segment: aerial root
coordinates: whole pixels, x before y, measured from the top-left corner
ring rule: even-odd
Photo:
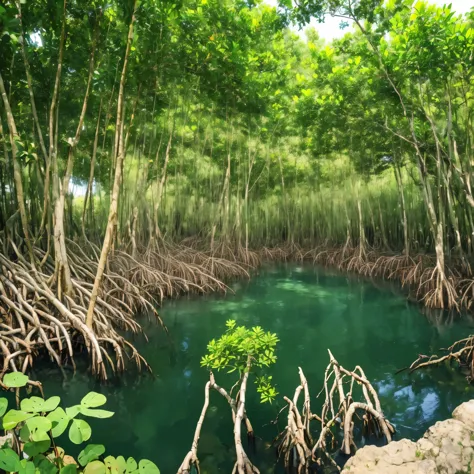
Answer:
[[[293,399],[285,398],[288,405],[288,422],[285,429],[276,440],[279,455],[283,460],[288,472],[302,473],[306,474],[316,472],[320,466],[329,463],[340,471],[339,467],[334,458],[334,453],[339,445],[341,452],[348,455],[357,449],[354,437],[355,424],[361,419],[365,436],[374,435],[378,437],[384,437],[387,443],[391,441],[395,429],[384,416],[377,393],[360,366],[356,366],[354,370],[350,371],[341,366],[328,349],[330,361],[325,371],[324,386],[320,393],[324,393],[325,397],[320,416],[311,413],[309,402],[310,398],[307,382],[301,369],[299,369],[300,379],[300,384],[295,391]],[[314,443],[310,427],[312,420],[316,420],[319,426],[319,435]],[[305,394],[302,412],[298,410],[298,403],[302,390]],[[355,401],[355,386],[361,387],[359,396],[362,401]],[[363,416],[355,418],[356,413],[363,411]],[[340,433],[342,428],[342,440]]]
[[[429,308],[437,308],[459,310],[472,308],[474,301],[474,283],[471,268],[464,259],[452,258],[444,267],[439,264],[435,257],[423,254],[413,256],[405,254],[401,255],[385,254],[374,249],[368,248],[365,243],[362,249],[360,245],[352,246],[350,241],[343,246],[332,247],[327,243],[305,253],[304,258],[318,264],[370,277],[376,277],[400,282],[403,287],[407,287],[416,299]]]
[[[226,291],[228,287],[221,280],[238,276],[249,277],[247,264],[214,256],[184,245],[164,242],[153,248],[137,248],[133,256],[117,249],[109,259],[108,266],[94,312],[93,329],[89,328],[85,323],[100,251],[91,241],[80,243],[68,240],[68,254],[71,270],[74,295],[58,295],[55,278],[55,265],[52,256],[38,247],[34,247],[34,255],[43,266],[35,268],[25,259],[13,241],[0,242],[0,247],[13,249],[11,255],[0,253],[0,351],[2,357],[1,375],[7,371],[27,371],[41,352],[46,352],[62,371],[69,363],[75,370],[74,354],[85,350],[89,356],[93,373],[104,379],[111,373],[123,371],[130,360],[140,369],[150,369],[145,360],[119,332],[142,333],[141,325],[134,319],[137,312],[145,312],[151,315],[167,330],[156,309],[164,298],[186,292]]]
[[[245,425],[247,433],[249,439],[253,439],[254,434],[252,426],[246,412],[245,405],[245,398],[248,376],[248,372],[244,373],[239,383],[239,389],[235,398],[216,383],[213,373],[211,371],[209,380],[205,386],[205,391],[204,404],[196,428],[190,451],[186,455],[176,474],[189,474],[194,469],[200,474],[199,460],[197,453],[199,440],[206,413],[209,405],[210,391],[214,391],[220,394],[228,403],[231,411],[234,428],[234,440],[236,452],[236,460],[232,472],[236,474],[260,474],[260,472],[251,462],[243,446],[241,438],[241,425]]]

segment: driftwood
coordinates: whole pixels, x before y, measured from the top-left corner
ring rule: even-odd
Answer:
[[[432,366],[436,366],[448,361],[454,361],[458,362],[460,366],[467,369],[468,373],[466,377],[469,382],[474,382],[474,334],[468,337],[457,341],[445,350],[446,354],[442,356],[434,355],[436,354],[430,355],[419,354],[417,358],[410,366],[400,370],[399,373],[407,369],[410,373],[414,371]]]

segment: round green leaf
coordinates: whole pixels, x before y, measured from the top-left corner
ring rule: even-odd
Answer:
[[[23,459],[20,463],[20,468],[18,472],[18,474],[35,474],[36,471],[34,463],[25,459]]]
[[[91,434],[91,427],[86,421],[78,419],[74,419],[69,430],[69,437],[72,442],[76,444],[80,444],[86,441],[90,438]]]
[[[82,466],[86,466],[89,463],[99,458],[105,451],[105,447],[102,445],[94,444],[90,444],[85,447],[80,453],[78,457],[78,461]]]
[[[2,397],[1,399],[0,397],[0,417],[2,417],[5,413],[7,409],[8,405],[8,401],[7,399]]]
[[[110,411],[99,409],[92,409],[81,407],[80,412],[82,414],[86,416],[91,417],[103,419],[112,417],[115,413]]]
[[[132,472],[136,471],[138,467],[137,463],[134,458],[130,457],[127,460],[127,470],[128,472]]]
[[[92,461],[91,463],[87,464],[87,465],[84,470],[84,474],[106,474],[106,469],[104,464],[100,461]]]
[[[115,458],[112,456],[107,456],[105,459],[105,463],[107,470],[107,472],[114,473],[122,473],[127,472],[127,464],[123,456],[118,456],[120,457]]]
[[[81,401],[81,406],[88,408],[95,408],[103,405],[106,403],[107,399],[103,394],[101,394],[94,392],[89,392]]]
[[[35,442],[29,442],[25,443],[23,450],[29,457],[33,457],[41,453],[45,453],[50,447],[51,446],[51,442],[49,438],[46,440]]]
[[[31,433],[32,432],[36,430],[47,431],[51,430],[52,426],[52,422],[46,417],[40,416],[36,416],[31,418],[29,418],[26,422],[26,424],[29,428]]]
[[[12,409],[7,412],[3,418],[3,426],[5,430],[11,430],[15,428],[19,423],[24,421],[33,416],[31,413],[24,412],[19,410]]]
[[[42,411],[46,412],[50,412],[56,409],[58,406],[60,402],[60,397],[58,396],[54,396],[49,398],[44,402]]]
[[[68,464],[61,469],[60,474],[76,474],[77,472],[77,468],[76,464]]]
[[[80,411],[81,407],[80,405],[74,405],[74,406],[66,408],[66,412],[67,416],[71,419],[75,418]]]
[[[139,461],[139,474],[160,474],[160,472],[157,466],[152,462],[148,460],[144,459],[143,459]]]
[[[0,470],[3,470],[7,472],[17,472],[20,468],[20,460],[17,454],[12,449],[8,448],[0,449]]]
[[[28,383],[29,379],[26,375],[20,372],[11,372],[13,373],[6,374],[3,379],[3,382],[7,387],[12,388],[24,387]]]
[[[60,407],[58,407],[53,411],[48,414],[46,418],[52,422],[52,433],[53,437],[57,437],[61,435],[66,429],[70,420],[65,411]]]
[[[27,398],[22,400],[20,404],[21,410],[26,411],[26,412],[37,413],[43,411],[44,402],[43,398],[32,396],[34,397]]]

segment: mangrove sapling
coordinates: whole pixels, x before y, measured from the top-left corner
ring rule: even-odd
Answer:
[[[153,462],[143,459],[138,462],[130,457],[126,460],[123,456],[105,456],[105,446],[98,444],[86,444],[76,459],[66,453],[57,443],[68,429],[68,437],[73,444],[82,445],[91,438],[92,428],[84,418],[94,418],[103,419],[110,418],[114,413],[100,408],[107,402],[106,397],[100,393],[90,392],[83,397],[80,404],[65,408],[60,407],[60,397],[54,396],[47,399],[35,396],[27,397],[20,397],[20,392],[30,382],[27,376],[18,372],[4,375],[0,385],[3,390],[15,391],[19,409],[8,409],[8,398],[0,398],[0,420],[4,435],[5,444],[0,447],[0,469],[4,472],[11,473],[47,472],[52,474],[97,473],[122,472],[128,474],[160,474],[159,470]]]
[[[210,378],[205,387],[205,399],[202,411],[196,427],[195,433],[191,448],[178,470],[178,474],[189,474],[193,467],[200,473],[197,453],[199,439],[205,416],[209,404],[210,390],[215,391],[225,398],[231,408],[234,430],[234,440],[237,458],[232,472],[236,474],[256,474],[260,472],[252,463],[243,447],[241,429],[243,422],[246,427],[248,438],[253,442],[254,432],[245,408],[249,377],[254,376],[257,389],[262,403],[271,402],[275,399],[277,393],[271,382],[272,377],[258,374],[264,369],[275,363],[276,359],[275,350],[278,339],[276,335],[265,331],[259,326],[249,329],[244,326],[237,326],[236,321],[230,320],[226,322],[227,330],[219,339],[210,341],[208,345],[208,353],[201,359],[201,366],[210,369]],[[229,373],[237,372],[239,377],[230,392],[216,384],[212,370],[225,370]],[[234,388],[238,388],[235,396],[233,396]]]

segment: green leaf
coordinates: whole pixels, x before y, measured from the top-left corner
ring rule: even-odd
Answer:
[[[30,431],[27,425],[25,425],[27,424],[23,425],[20,431],[20,439],[24,442],[28,442],[30,439]]]
[[[78,457],[78,460],[81,465],[84,466],[90,462],[99,458],[105,451],[105,446],[98,444],[90,444],[85,447],[80,453]]]
[[[67,416],[71,419],[75,418],[80,411],[81,407],[80,405],[74,405],[74,406],[66,408],[66,412]]]
[[[36,467],[40,474],[57,474],[59,470],[58,469],[52,462],[47,459],[44,455],[40,454],[33,459],[33,461]]]
[[[106,468],[104,464],[100,461],[93,461],[86,466],[84,470],[84,474],[106,474]]]
[[[52,429],[52,424],[51,420],[46,417],[40,416],[36,416],[32,418],[31,418],[26,421],[26,424],[32,434],[36,431],[42,431],[46,432]]]
[[[120,457],[115,458],[112,456],[107,456],[105,459],[105,463],[107,470],[107,472],[114,473],[122,473],[127,472],[127,464],[123,456],[118,456]]]
[[[52,433],[53,437],[57,437],[61,435],[66,429],[70,420],[65,411],[60,407],[58,407],[53,411],[48,414],[46,418],[52,422]]]
[[[136,471],[138,467],[137,463],[134,458],[130,457],[127,460],[127,471],[131,473],[132,472]]]
[[[91,433],[91,427],[86,421],[78,419],[74,419],[69,430],[69,438],[72,442],[76,444],[80,444],[90,439]]]
[[[50,412],[56,409],[58,406],[61,400],[59,396],[53,396],[48,399],[44,402],[42,411],[46,412]]]
[[[20,461],[20,468],[18,472],[18,474],[35,474],[36,470],[34,463],[25,459],[24,459]]]
[[[112,417],[114,414],[114,412],[109,411],[105,410],[97,409],[82,408],[81,406],[80,413],[86,416],[103,419]]]
[[[143,459],[139,461],[139,474],[160,474],[160,471],[156,465],[152,462],[146,459]]]
[[[25,443],[23,450],[29,457],[33,457],[39,454],[45,453],[50,447],[51,446],[51,442],[49,438],[46,440],[35,442],[29,442]]]
[[[20,432],[20,438],[25,442],[30,440],[36,442],[43,441],[47,441],[50,439],[47,432],[51,429],[52,425],[50,420],[45,417],[40,416],[36,416],[27,420],[25,424],[22,428]]]
[[[20,467],[20,460],[18,455],[12,449],[8,448],[4,448],[0,450],[0,470],[3,470],[7,472],[17,472]]]
[[[28,398],[21,400],[20,406],[21,410],[28,412],[35,413],[37,413],[43,411],[44,402],[43,398],[33,396],[33,397]]]
[[[3,418],[3,426],[5,430],[11,430],[15,428],[19,423],[24,421],[33,416],[31,413],[27,413],[19,410],[12,409],[7,412]]]
[[[5,413],[7,409],[8,405],[8,401],[7,399],[2,397],[1,399],[0,397],[0,417],[2,417]]]
[[[107,399],[103,394],[95,393],[97,392],[89,392],[81,401],[81,405],[82,407],[91,408],[95,408],[103,405],[106,403]]]
[[[60,474],[76,474],[77,472],[77,468],[76,464],[68,464],[61,469]]]
[[[6,374],[3,379],[3,382],[7,387],[12,388],[24,387],[28,383],[29,379],[26,375],[20,372],[11,372],[13,373]]]

